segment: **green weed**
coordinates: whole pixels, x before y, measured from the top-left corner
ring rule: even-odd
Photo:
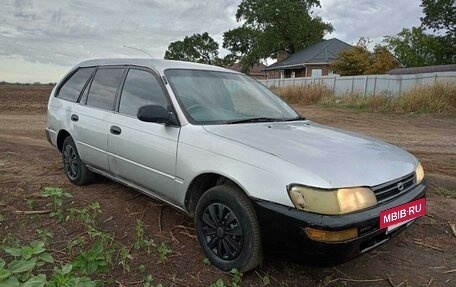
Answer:
[[[102,241],[96,241],[93,245],[91,249],[86,251],[81,252],[81,254],[77,256],[73,264],[73,267],[78,269],[81,273],[89,275],[95,273],[99,273],[108,271],[109,267],[111,264],[111,257],[112,251],[108,250],[105,251],[105,247]]]
[[[151,247],[156,247],[156,245],[153,239],[148,239],[145,234],[145,226],[143,222],[143,221],[138,219],[136,222],[135,226],[135,230],[136,240],[133,245],[134,249],[138,250],[141,249],[145,249],[148,255],[151,253]]]
[[[442,187],[440,187],[436,190],[436,194],[437,193],[445,197],[452,198],[456,199],[456,189],[450,189]]]
[[[153,280],[154,282],[153,276],[149,274],[150,275],[147,275],[144,279],[144,283],[143,287],[163,287],[165,286],[160,283],[156,285],[153,285]]]
[[[86,244],[86,241],[84,236],[77,236],[67,242],[66,247],[66,249],[69,253],[74,254],[74,251],[73,251],[75,247],[80,247]]]
[[[71,194],[67,192],[60,188],[48,187],[46,187],[40,194],[41,196],[45,197],[49,197],[52,199],[52,203],[48,203],[48,207],[52,208],[52,212],[50,213],[50,217],[54,217],[55,218],[59,221],[63,221],[65,217],[64,216],[62,208],[63,200],[63,198],[71,198],[72,196]]]
[[[229,287],[227,286],[234,287],[241,287],[242,277],[243,279],[243,273],[240,272],[236,269],[232,269],[229,273],[231,276],[231,282],[229,283],[227,283],[221,278],[216,281],[209,286],[211,287]],[[262,285],[265,286],[267,285]]]
[[[54,236],[52,232],[46,229],[37,229],[36,232],[38,237],[42,242],[47,243],[48,240],[53,238],[53,236]]]
[[[157,250],[159,254],[159,259],[162,263],[166,261],[167,257],[172,251],[168,245],[164,243],[161,243],[158,247],[157,245]]]
[[[130,254],[130,250],[126,249],[125,246],[122,245],[120,248],[118,255],[118,265],[122,266],[122,268],[125,275],[126,272],[130,272],[130,267],[129,262],[133,260],[133,256]]]

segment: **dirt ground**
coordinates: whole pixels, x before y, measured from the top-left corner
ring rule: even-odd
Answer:
[[[192,220],[177,211],[126,187],[106,179],[100,179],[94,184],[84,187],[73,186],[67,179],[62,168],[60,153],[46,141],[44,133],[46,122],[45,109],[50,87],[0,86],[0,213],[5,217],[0,224],[0,241],[9,234],[24,241],[30,241],[36,236],[34,230],[46,228],[54,231],[54,238],[49,248],[60,262],[67,262],[72,256],[63,252],[66,242],[82,231],[76,226],[66,224],[58,225],[45,214],[32,220],[25,215],[17,214],[17,210],[28,210],[27,201],[34,200],[39,204],[43,201],[38,193],[46,186],[61,187],[74,195],[69,204],[83,206],[95,201],[100,203],[102,212],[98,220],[99,227],[114,234],[115,239],[130,247],[135,240],[134,229],[136,219],[142,219],[145,223],[147,235],[159,242],[165,242],[173,250],[166,263],[158,263],[158,254],[132,250],[131,272],[125,274],[115,261],[110,274],[114,286],[144,286],[143,275],[137,271],[140,264],[144,264],[148,272],[154,276],[156,283],[160,282],[167,286],[208,286],[220,278],[228,280],[230,276],[203,262],[204,257],[195,236]],[[456,189],[456,119],[439,118],[422,115],[403,115],[371,113],[340,109],[331,109],[311,106],[295,108],[304,116],[316,122],[376,137],[404,148],[419,158],[424,166],[429,184],[426,215],[397,237],[375,250],[340,266],[329,268],[309,267],[267,257],[263,265],[255,271],[243,275],[242,286],[262,286],[262,277],[269,276],[272,286],[456,286],[456,237],[449,224],[456,224],[456,199],[441,195],[438,191],[442,188]]]

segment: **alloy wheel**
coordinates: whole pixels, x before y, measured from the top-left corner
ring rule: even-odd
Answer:
[[[235,213],[225,205],[221,203],[212,203],[205,208],[201,220],[202,232],[204,236],[206,246],[219,258],[225,260],[233,260],[240,254],[243,247],[243,232],[239,221]]]
[[[64,163],[65,170],[70,179],[75,179],[78,175],[78,161],[75,149],[70,145],[67,145],[64,149],[63,153]]]

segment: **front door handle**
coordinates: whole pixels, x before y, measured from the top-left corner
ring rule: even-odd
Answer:
[[[121,128],[117,126],[111,126],[110,131],[112,134],[116,135],[120,135],[121,133]]]
[[[74,114],[71,115],[71,120],[77,122],[79,119],[78,115]]]

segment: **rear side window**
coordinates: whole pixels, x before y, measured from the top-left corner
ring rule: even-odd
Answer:
[[[110,68],[108,69],[99,69],[96,73],[92,82],[88,96],[87,105],[98,108],[108,110],[112,110],[114,101],[116,94],[118,88],[124,72],[124,69],[120,68]]]
[[[94,68],[79,68],[60,88],[57,97],[63,99],[71,101],[76,102],[81,92],[94,70]]]
[[[139,108],[145,105],[159,105],[167,109],[168,103],[162,88],[157,78],[149,72],[141,70],[131,69],[128,73],[123,89],[119,109],[120,113],[136,117]]]

